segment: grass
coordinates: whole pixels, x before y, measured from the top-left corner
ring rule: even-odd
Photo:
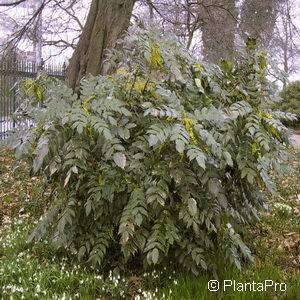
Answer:
[[[276,178],[279,189],[277,196],[269,196],[267,201],[270,207],[269,213],[263,216],[260,223],[247,228],[244,238],[252,250],[255,258],[255,264],[245,264],[241,272],[229,265],[224,265],[221,257],[216,259],[219,269],[220,290],[216,293],[208,290],[208,282],[214,278],[206,273],[197,277],[164,269],[153,270],[139,275],[132,274],[122,278],[111,273],[104,277],[100,274],[90,270],[74,261],[63,252],[55,249],[50,245],[45,243],[38,243],[34,245],[27,243],[26,238],[47,206],[49,192],[44,184],[39,178],[29,177],[27,164],[21,163],[16,164],[12,152],[0,148],[0,299],[150,299],[245,300],[300,300],[300,193],[299,170],[300,152],[295,152],[294,165],[298,172],[282,179]],[[245,287],[244,282],[254,282],[264,284],[266,280],[286,284],[286,291],[281,291],[277,285],[277,291],[272,288],[268,288],[264,291],[251,291],[249,285]],[[236,288],[228,285],[224,291],[224,280],[230,280],[236,284]],[[242,292],[237,290],[237,286],[247,290]],[[257,284],[254,288],[259,289]]]

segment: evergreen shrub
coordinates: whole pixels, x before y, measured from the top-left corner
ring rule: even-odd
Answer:
[[[263,52],[256,53],[250,41],[243,57],[237,66],[225,60],[220,66],[204,64],[195,58],[169,34],[163,35],[153,29],[124,37],[124,51],[115,50],[110,52],[108,63],[118,71],[114,74],[106,76],[88,76],[82,80],[79,96],[62,83],[54,82],[42,76],[36,81],[26,81],[20,95],[22,102],[15,119],[30,118],[36,127],[17,131],[9,140],[16,151],[17,157],[25,159],[31,163],[33,172],[45,177],[52,189],[52,204],[42,218],[29,239],[36,241],[46,240],[75,254],[79,260],[86,261],[95,268],[121,268],[132,264],[146,268],[155,265],[177,265],[196,274],[203,269],[214,270],[216,255],[222,253],[224,259],[240,268],[242,259],[252,259],[250,251],[243,241],[241,231],[247,224],[258,219],[258,212],[264,209],[264,196],[261,191],[265,188],[275,193],[275,187],[269,176],[269,172],[279,172],[285,155],[285,147],[289,145],[288,132],[280,120],[296,118],[293,114],[263,110],[260,105],[265,101],[272,101],[273,92],[266,78],[266,60]]]

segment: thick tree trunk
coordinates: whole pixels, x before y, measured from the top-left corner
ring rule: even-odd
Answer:
[[[237,29],[237,9],[235,0],[205,0],[201,2],[199,14],[200,18],[202,21],[201,28],[202,32],[203,52],[204,59],[213,63],[217,63],[221,60],[233,60],[235,47],[234,42]]]
[[[265,46],[263,47],[268,47],[271,40],[272,40],[274,28],[276,23],[278,11],[278,7],[280,4],[281,0],[244,0],[242,5],[241,12],[241,22],[240,27],[241,33],[245,41],[249,36],[258,40],[259,44]]]
[[[113,48],[121,34],[128,28],[135,0],[92,0],[92,1],[87,20],[77,46],[70,61],[70,62],[67,72],[67,77],[66,79],[68,86],[78,91],[81,78],[88,74],[96,75],[105,73],[103,66],[103,61],[105,57],[105,50],[108,48]]]

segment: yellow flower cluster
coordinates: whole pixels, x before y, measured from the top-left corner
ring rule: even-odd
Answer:
[[[159,43],[155,43],[150,45],[151,51],[151,56],[149,62],[149,64],[150,68],[157,69],[159,69],[163,64],[163,60],[161,55],[159,51],[160,44]]]
[[[190,138],[192,142],[196,145],[198,144],[197,139],[194,133],[193,128],[196,124],[191,118],[186,117],[186,115],[184,111],[182,114],[183,117],[182,122],[185,126],[185,127],[188,132]]]

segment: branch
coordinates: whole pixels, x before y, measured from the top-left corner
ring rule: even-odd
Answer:
[[[34,23],[39,17],[43,10],[46,5],[52,1],[53,0],[43,0],[43,1],[40,6],[34,13],[32,16],[26,23],[22,28],[15,33],[13,38],[7,43],[5,44],[6,46],[4,50],[4,51],[12,47],[14,48],[26,34],[29,30],[31,25],[35,24]]]
[[[62,48],[64,47],[62,47],[59,52],[58,50],[58,53],[49,55],[49,57],[43,61],[45,62],[52,58],[53,57],[55,57],[61,55],[63,52],[64,51],[67,49],[67,45],[66,47]]]
[[[71,9],[71,6],[70,6],[67,8],[62,7],[60,3],[56,0],[55,1],[56,3],[59,8],[61,8],[61,9],[75,20],[79,26],[81,30],[83,30],[83,26],[78,17],[77,18],[75,14],[70,12],[69,9]]]
[[[45,41],[44,40],[43,45],[51,46],[64,47],[70,47],[74,49],[76,48],[76,44],[70,43],[66,41],[61,39],[62,40],[50,41]],[[65,45],[60,45],[60,44],[64,44]]]
[[[26,1],[27,0],[20,0],[18,1],[13,2],[9,3],[6,3],[0,4],[0,6],[5,6],[3,7],[11,6],[15,6],[22,3]]]

